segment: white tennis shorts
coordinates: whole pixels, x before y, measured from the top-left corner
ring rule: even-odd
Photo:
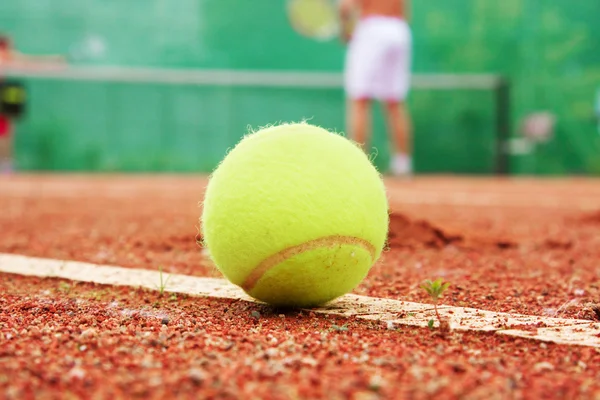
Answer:
[[[408,93],[410,84],[411,52],[412,39],[410,29],[407,23],[399,18],[379,16],[372,16],[360,20],[357,24],[349,44],[346,59],[344,83],[346,92],[349,97],[355,99],[365,98],[391,101],[404,100]]]

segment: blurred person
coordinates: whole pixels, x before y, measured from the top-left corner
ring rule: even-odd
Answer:
[[[7,67],[16,68],[33,65],[61,63],[65,60],[62,56],[54,55],[26,55],[14,50],[10,37],[4,34],[0,33],[0,88],[3,83],[1,72],[1,67]],[[9,173],[13,171],[13,141],[14,131],[12,119],[17,117],[11,113],[17,111],[12,109],[10,113],[0,112],[0,173]],[[4,104],[15,99],[6,99],[2,98],[0,101]],[[15,86],[11,90],[23,91],[23,89]],[[0,94],[6,96],[5,89]],[[19,104],[14,104],[17,109]]]
[[[347,127],[350,137],[366,150],[371,137],[371,100],[384,102],[388,133],[393,147],[393,153],[390,169],[394,175],[403,176],[412,174],[411,123],[405,101],[409,90],[410,78],[412,36],[408,22],[408,0],[340,0],[339,11],[342,24],[342,38],[348,45],[345,63],[345,88],[347,99]]]
[[[13,168],[12,165],[12,124],[8,115],[0,112],[0,173],[6,173],[11,172]],[[8,36],[0,34],[0,67],[9,63],[12,59],[10,40]],[[0,75],[0,85],[2,85],[2,78]],[[0,95],[4,92],[2,91]]]

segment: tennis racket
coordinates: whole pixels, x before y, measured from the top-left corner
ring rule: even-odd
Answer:
[[[296,32],[306,37],[321,41],[324,41],[332,39],[340,34],[340,23],[336,4],[334,0],[287,0],[287,12],[290,23]]]

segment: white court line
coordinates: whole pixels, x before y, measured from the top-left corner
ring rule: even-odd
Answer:
[[[586,346],[600,348],[600,324],[585,320],[553,318],[494,312],[470,308],[443,306],[438,308],[441,315],[449,321],[451,329],[459,331],[482,331],[560,344]],[[160,272],[147,270],[98,265],[80,262],[47,259],[0,253],[0,272],[39,277],[50,277],[101,284],[140,287],[157,290],[160,283]],[[431,319],[435,319],[432,305],[348,294],[322,307],[310,309],[316,313],[380,321],[387,324],[388,328],[400,326],[411,326],[426,327]],[[257,302],[244,293],[241,289],[222,279],[171,274],[165,292],[216,298],[237,299],[252,302]]]

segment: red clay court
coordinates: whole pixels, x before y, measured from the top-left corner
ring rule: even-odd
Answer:
[[[387,180],[391,211],[389,248],[355,292],[327,309],[286,311],[273,309],[227,291],[221,297],[195,290],[191,282],[221,282],[200,277],[221,278],[196,242],[206,177],[196,176],[48,175],[12,175],[0,178],[1,271],[15,269],[14,260],[32,260],[29,274],[0,273],[0,394],[7,399],[48,398],[232,398],[295,399],[461,398],[478,399],[515,398],[600,399],[600,182],[596,179],[570,179],[419,177],[409,181]],[[426,326],[434,307],[421,285],[424,280],[440,277],[452,284],[439,302],[444,316],[450,318],[450,332]],[[132,274],[119,285],[103,285],[90,271],[102,270],[101,265],[120,266]],[[86,262],[64,270],[65,279],[44,276],[45,259]],[[161,267],[163,283],[137,285],[135,277],[157,278]],[[452,317],[462,313],[473,313],[470,318]]]

